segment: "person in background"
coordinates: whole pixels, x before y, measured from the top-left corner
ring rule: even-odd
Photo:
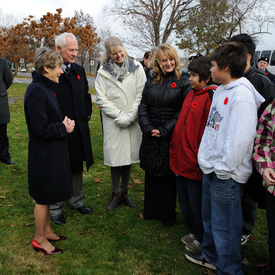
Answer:
[[[179,115],[184,98],[192,89],[187,75],[183,73],[179,67],[179,58],[176,49],[169,44],[161,44],[156,51],[150,76],[146,82],[138,112],[139,122],[143,135],[140,150],[140,166],[145,172],[144,214],[144,220],[158,219],[165,226],[174,226],[176,215],[175,211],[176,201],[176,177],[169,167],[169,149],[171,137]]]
[[[262,272],[261,274],[266,274],[275,275],[275,222],[274,218],[275,206],[275,172],[274,168],[275,159],[274,155],[275,139],[273,138],[275,134],[275,99],[273,101],[265,110],[259,120],[258,128],[255,143],[253,158],[257,169],[259,173],[263,176],[263,180],[262,184],[265,189],[266,205],[266,213],[268,229],[269,262],[269,263]]]
[[[186,258],[194,263],[214,269],[216,268],[219,274],[241,275],[242,258],[240,253],[242,230],[242,215],[241,200],[244,186],[252,172],[252,154],[257,124],[257,111],[264,99],[247,79],[242,77],[245,71],[248,52],[245,46],[239,42],[229,42],[215,49],[210,58],[212,64],[211,73],[214,81],[221,84],[214,93],[210,111],[198,153],[198,162],[203,173],[202,192],[202,215],[204,230],[202,245],[202,254],[186,253]]]
[[[63,117],[66,115],[76,122],[76,126],[72,134],[68,136],[68,144],[70,164],[72,176],[73,190],[72,196],[69,200],[69,205],[72,210],[76,209],[82,214],[88,214],[92,212],[92,210],[84,205],[83,176],[83,161],[86,161],[87,172],[93,163],[93,156],[91,144],[90,132],[88,123],[91,117],[92,109],[92,103],[85,71],[83,67],[75,63],[78,52],[78,43],[76,37],[70,33],[63,33],[55,37],[56,50],[62,57],[64,62],[62,66],[64,73],[60,76],[59,83],[55,88],[55,93],[59,103]],[[65,217],[63,216],[62,212],[65,206],[64,201],[59,202],[51,205],[50,212],[53,222],[60,225],[66,223]]]
[[[269,58],[267,57],[261,57],[258,61],[257,65],[258,69],[259,69],[263,70],[265,74],[272,82],[273,83],[275,83],[275,77],[272,73],[267,70],[267,69],[269,62]]]
[[[158,47],[153,47],[150,52],[149,56],[149,60],[147,64],[147,67],[145,71],[146,77],[148,80],[149,74],[153,66],[154,59],[157,48]]]
[[[62,250],[55,247],[50,243],[53,241],[61,241],[66,240],[66,236],[58,236],[52,231],[49,220],[50,204],[69,199],[72,194],[72,184],[70,166],[68,157],[67,138],[73,131],[75,126],[75,122],[67,117],[62,115],[59,104],[56,98],[55,88],[60,76],[63,72],[61,67],[63,62],[62,57],[56,52],[47,48],[41,48],[36,51],[34,60],[35,70],[32,74],[33,80],[27,89],[24,102],[25,115],[29,134],[28,159],[28,176],[29,194],[35,201],[35,207],[34,211],[36,231],[35,237],[32,242],[32,246],[37,252],[40,251],[47,255],[58,254],[62,253]]]
[[[7,91],[13,81],[13,77],[11,69],[9,67],[8,63],[5,59],[1,58],[0,59],[0,160],[1,162],[9,165],[14,163],[11,159],[9,152],[9,142],[7,134],[7,125],[10,121],[10,117],[8,97],[8,93]]]
[[[257,204],[258,202],[258,207],[265,208],[265,191],[262,185],[262,178],[253,165],[253,170],[252,174],[245,185],[242,201],[243,227],[243,233],[241,239],[241,244],[244,245],[249,239],[253,229],[255,221]],[[251,36],[247,34],[239,34],[231,37],[230,41],[241,42],[246,48],[248,52],[247,57],[247,63],[244,75],[252,84],[255,88],[265,99],[265,100],[261,105],[258,110],[258,119],[261,115],[265,109],[272,101],[275,96],[275,86],[262,71],[256,68],[255,64],[252,64],[253,57],[255,52],[256,46]]]
[[[212,81],[210,69],[212,65],[208,56],[198,57],[189,64],[188,68],[190,75],[189,80],[193,89],[186,97],[183,103],[181,111],[173,133],[170,145],[170,168],[176,175],[178,200],[186,226],[190,233],[180,240],[185,244],[185,248],[189,251],[196,252],[200,252],[203,235],[202,212],[202,178],[203,174],[198,164],[197,156],[200,143],[206,123],[211,104],[213,93],[217,87]]]
[[[141,141],[141,133],[137,118],[137,112],[146,78],[144,71],[140,63],[129,57],[120,39],[116,37],[111,37],[105,41],[105,51],[102,58],[101,65],[97,75],[95,83],[96,97],[96,104],[100,107],[102,118],[104,141],[104,164],[111,167],[112,193],[112,199],[106,209],[113,210],[123,203],[130,207],[136,207],[136,204],[128,197],[128,187],[130,176],[132,163],[139,163],[139,158],[138,154]],[[120,177],[122,182],[121,189],[121,195],[119,195],[119,189]]]
[[[151,60],[151,53],[150,51],[146,51],[144,55],[143,60],[139,63],[141,63],[145,71],[147,69],[149,61]]]

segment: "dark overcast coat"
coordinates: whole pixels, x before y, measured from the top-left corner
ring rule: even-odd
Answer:
[[[28,87],[25,96],[24,108],[29,134],[28,176],[29,189],[29,193],[34,200],[39,204],[50,204],[68,200],[72,194],[72,185],[67,143],[67,132],[64,124],[62,123],[63,119],[58,102],[53,91],[55,83],[43,76],[34,72],[32,82]]]

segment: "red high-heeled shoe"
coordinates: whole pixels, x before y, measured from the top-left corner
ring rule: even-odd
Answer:
[[[59,254],[63,252],[63,250],[56,248],[52,251],[48,251],[43,248],[35,239],[33,239],[32,244],[33,249],[37,252],[41,251],[42,252],[47,255],[50,255]]]
[[[57,241],[55,242],[59,241],[63,241],[67,239],[67,237],[65,236],[59,236],[59,238],[55,240],[53,239],[49,239],[48,237],[48,241]]]

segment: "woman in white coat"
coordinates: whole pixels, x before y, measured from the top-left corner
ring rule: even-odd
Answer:
[[[128,186],[131,170],[131,163],[139,163],[139,151],[142,135],[137,119],[138,108],[141,98],[146,78],[144,70],[139,62],[137,62],[128,56],[120,39],[116,37],[111,37],[105,41],[105,50],[101,62],[101,66],[98,72],[95,83],[96,95],[96,103],[101,109],[104,139],[104,164],[111,167],[112,191],[112,200],[106,209],[113,210],[123,202],[130,207],[136,207],[136,205],[128,196]],[[122,180],[121,191],[121,196],[119,196],[119,186],[120,176]]]

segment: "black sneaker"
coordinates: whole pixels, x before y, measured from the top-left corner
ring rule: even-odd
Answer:
[[[199,254],[194,254],[190,252],[187,252],[185,255],[186,259],[187,259],[192,262],[194,263],[210,269],[215,270],[216,270],[216,267],[208,262],[201,253]]]

